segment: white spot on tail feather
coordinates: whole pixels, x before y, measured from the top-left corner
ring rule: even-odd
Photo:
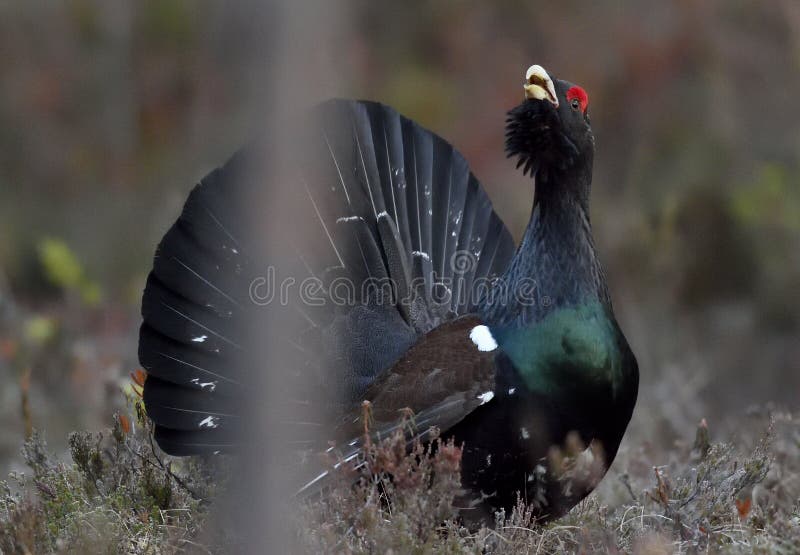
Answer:
[[[363,219],[359,216],[348,216],[346,217],[340,217],[336,220],[337,222],[338,223],[349,222],[361,220]]]
[[[217,385],[217,381],[204,382],[200,382],[200,378],[194,378],[189,381],[198,386],[202,389],[207,389],[212,392],[214,391]]]
[[[528,429],[525,427],[521,427],[520,429],[521,437],[526,440],[530,438],[530,435]]]
[[[201,343],[205,342],[208,337],[207,335],[202,335],[192,338],[191,342]]]
[[[430,257],[428,253],[422,251],[414,250],[416,251],[412,251],[412,256],[418,256],[426,260],[430,260]]]
[[[498,345],[487,326],[483,325],[477,325],[470,332],[470,338],[477,347],[480,352],[489,352],[497,349]]]
[[[218,420],[216,416],[209,415],[201,421],[198,425],[198,427],[203,428],[218,428]]]

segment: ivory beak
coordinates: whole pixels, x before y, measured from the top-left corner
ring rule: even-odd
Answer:
[[[557,108],[559,104],[555,91],[554,83],[544,68],[539,65],[531,65],[526,72],[524,87],[524,94],[526,99],[546,100],[550,102]]]

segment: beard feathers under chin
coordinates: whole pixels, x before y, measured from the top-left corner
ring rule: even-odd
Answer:
[[[509,111],[506,119],[505,152],[508,158],[517,157],[517,168],[523,167],[523,175],[534,176],[542,165],[553,166],[564,169],[574,164],[578,151],[574,143],[559,130],[559,122],[556,113],[539,104],[530,104],[526,102]]]

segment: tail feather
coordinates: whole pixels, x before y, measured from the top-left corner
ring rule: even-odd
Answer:
[[[140,330],[140,345],[147,347],[140,348],[139,356],[143,367],[150,376],[182,386],[205,391],[214,391],[232,396],[238,394],[243,380],[247,377],[242,375],[242,370],[219,356],[196,349],[187,349],[185,345],[169,338],[145,324]]]
[[[232,451],[239,443],[227,432],[223,430],[213,430],[191,431],[175,430],[162,427],[156,427],[154,437],[159,446],[167,453],[176,456],[183,456],[205,454],[215,454]]]
[[[457,313],[468,313],[474,305],[474,293],[472,289],[474,282],[480,250],[475,242],[476,234],[475,220],[482,207],[479,196],[479,185],[475,177],[471,176],[465,188],[466,192],[464,207],[457,239],[457,250],[459,254],[458,259],[451,259],[451,265],[455,267],[460,278],[461,286],[455,291],[454,308]]]
[[[432,200],[433,178],[432,172],[433,164],[433,137],[407,119],[403,126],[404,136],[409,138],[403,143],[406,151],[406,176],[408,184],[407,191],[410,208],[409,213],[409,229],[412,240],[411,247],[413,252],[423,253],[430,261],[432,256],[432,225],[433,209]],[[429,273],[417,274],[429,281],[433,274]],[[424,264],[421,270],[428,270]]]
[[[237,265],[240,274],[243,262],[235,246],[222,245],[219,252],[214,252],[198,243],[183,225],[176,225],[169,230],[163,239],[161,248],[154,261],[153,273],[166,288],[175,291],[180,291],[189,300],[195,303],[213,308],[223,313],[228,313],[241,308],[246,302],[236,288]]]
[[[413,218],[407,202],[407,193],[405,143],[401,118],[397,112],[383,105],[371,105],[370,110],[374,118],[381,120],[381,126],[373,126],[373,129],[378,131],[373,137],[378,157],[378,167],[384,198],[391,200],[387,209],[397,227],[399,235],[399,243],[407,247],[411,245],[410,225]]]
[[[144,389],[145,405],[156,426],[156,439],[165,451],[177,455],[228,450],[238,443],[235,437],[243,392],[248,386],[257,360],[247,361],[269,339],[287,347],[279,386],[288,403],[324,403],[332,398],[345,405],[360,402],[366,389],[422,336],[440,324],[474,309],[475,299],[461,293],[479,278],[490,278],[503,272],[514,250],[512,239],[461,155],[447,142],[386,106],[375,103],[334,100],[320,106],[303,147],[304,159],[296,181],[282,185],[303,214],[260,199],[271,185],[247,174],[252,158],[264,159],[264,152],[242,151],[223,167],[210,173],[191,193],[180,217],[161,241],[143,296],[139,357],[149,376]],[[299,303],[281,312],[281,329],[261,327],[258,310],[273,310],[253,297],[252,284],[269,266],[264,241],[274,240],[296,254],[295,266],[278,268],[277,281],[289,275],[299,283],[306,277],[318,278],[324,303]],[[297,443],[305,445],[318,439],[321,423],[296,419],[281,423]],[[390,279],[394,287],[394,303],[361,297],[366,279]],[[249,226],[254,207],[260,217],[285,228],[286,237],[267,237]],[[335,299],[337,281],[355,288],[355,302],[342,303]],[[475,261],[463,268],[454,264],[454,257],[461,251],[473,253]],[[338,417],[327,406],[321,412]]]
[[[397,297],[397,306],[407,323],[411,326],[415,326],[416,314],[411,312],[411,270],[408,259],[408,254],[401,241],[398,229],[391,216],[387,214],[378,219],[378,230],[385,257],[386,266],[389,275],[393,277],[394,293]]]
[[[173,340],[204,352],[222,355],[232,351],[238,351],[243,348],[237,341],[237,327],[242,324],[232,317],[220,318],[215,310],[199,305],[171,291],[151,273],[146,285],[143,297],[142,314],[148,325],[161,334]]]
[[[149,417],[157,424],[175,430],[199,431],[217,429],[226,429],[233,430],[238,423],[239,417],[235,398],[225,397],[218,393],[177,386],[169,382],[153,377],[148,377],[143,395]]]

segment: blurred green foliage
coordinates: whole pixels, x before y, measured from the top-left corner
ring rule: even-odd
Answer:
[[[56,239],[46,238],[41,241],[39,245],[39,255],[45,271],[49,279],[56,285],[65,289],[73,289],[78,287],[83,280],[83,269],[73,253],[64,242]]]
[[[744,223],[785,229],[790,232],[800,231],[800,173],[791,171],[786,167],[776,163],[768,163],[761,167],[756,178],[751,182],[736,189],[732,197],[732,203],[735,213]]]
[[[24,331],[24,337],[34,345],[41,345],[46,343],[56,335],[58,326],[54,319],[43,316],[32,316],[25,322]]]
[[[76,292],[87,305],[95,306],[102,301],[102,290],[97,283],[87,278],[82,266],[73,252],[64,241],[52,238],[44,238],[39,243],[38,247],[39,257],[44,270],[45,274],[52,284],[68,292]]]
[[[142,23],[145,39],[151,44],[157,44],[167,48],[184,48],[190,45],[198,33],[198,21],[194,16],[196,7],[193,3],[186,0],[146,0],[143,4],[140,13],[142,17]]]

